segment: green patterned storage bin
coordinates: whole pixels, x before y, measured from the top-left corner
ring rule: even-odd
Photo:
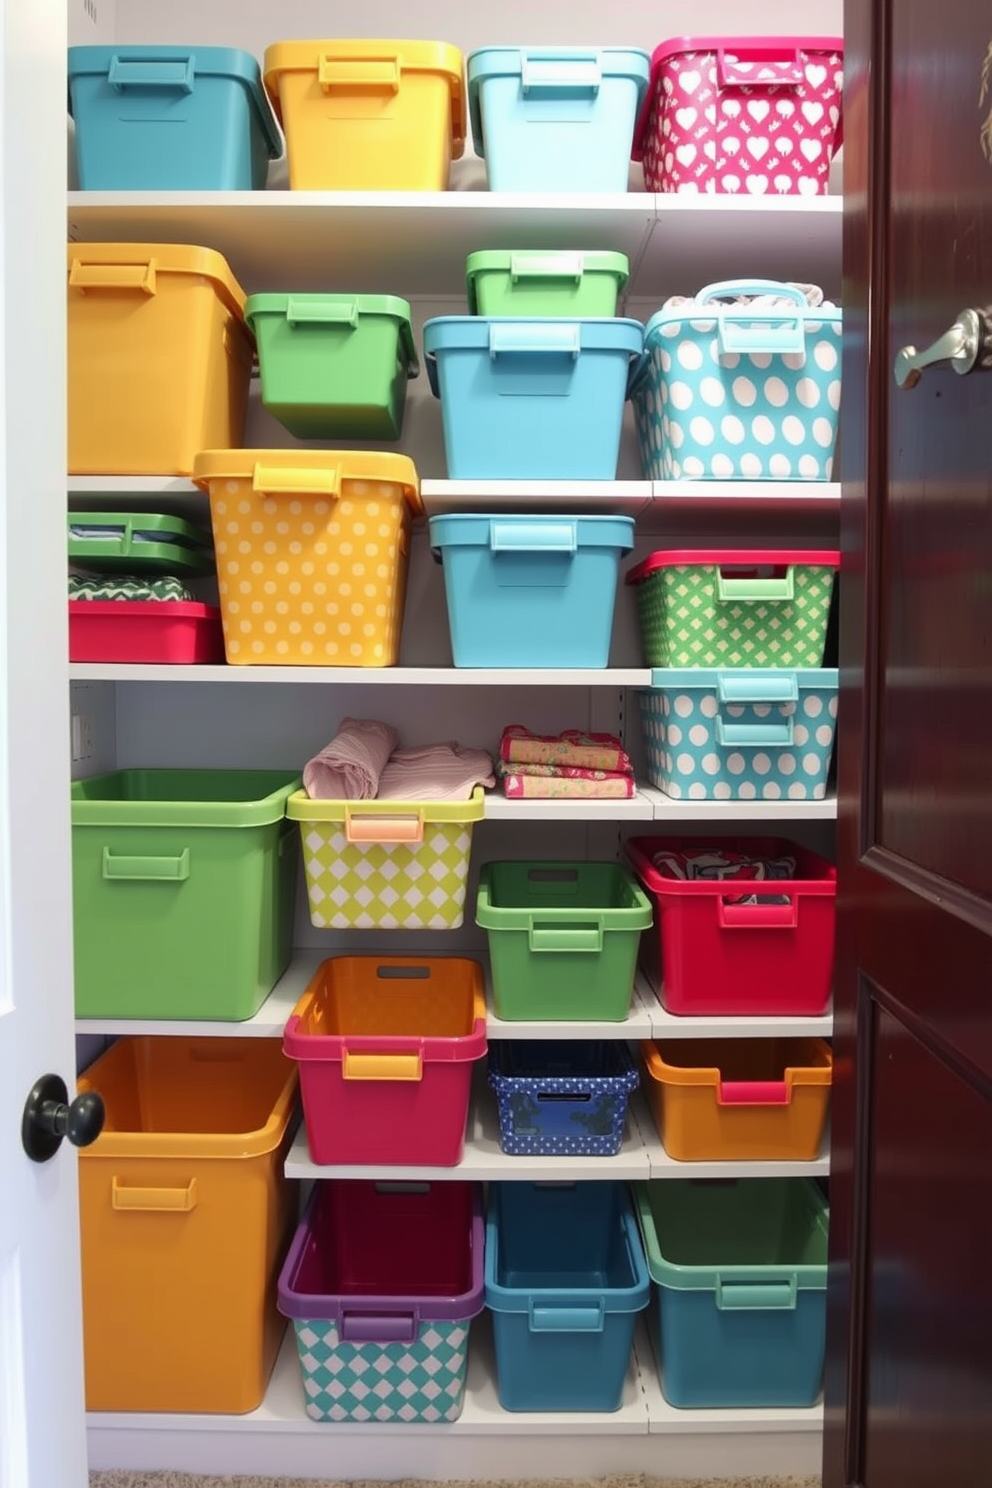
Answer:
[[[484,816],[484,791],[477,786],[469,802],[429,802],[312,800],[305,791],[297,791],[287,802],[287,817],[300,823],[311,922],[320,929],[454,929],[462,924],[474,822]]]
[[[839,554],[835,551],[766,551],[657,551],[628,573],[626,582],[636,588],[645,664],[652,667],[821,668]]]

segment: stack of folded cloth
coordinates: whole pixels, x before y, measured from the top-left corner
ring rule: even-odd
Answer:
[[[680,850],[659,850],[653,856],[654,866],[666,877],[684,880],[733,881],[746,880],[764,883],[776,880],[794,879],[796,875],[796,858],[786,855],[776,858],[752,857],[737,851],[705,847]],[[733,904],[745,905],[790,903],[789,896],[752,891],[727,901]]]
[[[137,602],[160,601],[189,601],[193,599],[193,593],[179,577],[164,575],[152,578],[123,575],[110,575],[96,578],[70,573],[68,580],[68,597],[70,601],[77,600],[105,601],[116,600]]]
[[[497,769],[505,796],[512,798],[577,798],[630,799],[636,794],[631,763],[620,741],[611,735],[568,730],[557,736],[537,736],[518,723],[505,727],[501,740]]]
[[[380,721],[345,718],[333,740],[304,766],[304,786],[310,798],[338,800],[469,801],[476,786],[494,787],[493,762],[488,752],[448,743],[400,749],[397,729]]]

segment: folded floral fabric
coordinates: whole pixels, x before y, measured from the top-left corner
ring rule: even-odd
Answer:
[[[796,878],[796,859],[786,854],[776,859],[756,858],[735,851],[712,848],[694,848],[681,851],[662,850],[655,853],[653,859],[654,865],[664,876],[685,880],[750,880],[763,882]],[[789,902],[789,896],[753,892],[735,898],[730,902],[743,905],[766,904],[785,904]]]
[[[470,799],[476,784],[489,788],[495,785],[492,757],[486,751],[461,747],[456,742],[395,750],[381,775],[377,798],[407,801],[462,801]]]
[[[380,721],[347,718],[342,721],[339,731],[327,746],[305,765],[303,775],[304,787],[312,799],[336,799],[369,800],[377,797],[383,772],[399,741],[398,730]]]
[[[512,772],[502,775],[503,792],[507,798],[575,799],[631,799],[635,791],[633,778],[627,775],[602,772],[576,772],[568,776],[537,776]]]
[[[520,764],[508,765],[500,761],[497,768],[497,773],[504,776],[511,773],[526,777],[606,781],[610,780],[625,781],[634,779],[629,772],[585,769],[573,766],[566,766],[531,764]]]
[[[543,764],[632,774],[631,762],[619,739],[607,734],[588,733],[580,730],[567,730],[556,736],[536,736],[522,725],[514,724],[504,728],[500,748],[500,759],[508,765]]]

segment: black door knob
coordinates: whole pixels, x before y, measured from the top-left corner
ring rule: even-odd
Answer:
[[[85,1092],[69,1102],[66,1084],[59,1075],[47,1074],[37,1081],[27,1098],[22,1119],[22,1144],[27,1155],[35,1162],[45,1162],[55,1154],[65,1136],[73,1146],[82,1147],[92,1144],[100,1135],[105,1121],[105,1107],[102,1098],[95,1092]]]

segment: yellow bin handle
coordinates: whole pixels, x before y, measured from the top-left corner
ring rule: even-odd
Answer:
[[[422,1080],[423,1070],[423,1051],[409,1054],[354,1053],[344,1049],[342,1070],[344,1079],[356,1081],[388,1081],[417,1082]]]
[[[112,1206],[116,1211],[189,1213],[197,1206],[197,1180],[194,1176],[185,1188],[160,1188],[124,1186],[115,1175],[112,1179]]]
[[[318,68],[318,82],[325,94],[335,88],[381,92],[395,94],[399,92],[401,79],[401,67],[396,53],[362,58],[344,58],[326,54],[320,57]]]
[[[91,290],[137,290],[151,297],[156,293],[157,260],[153,258],[134,264],[119,264],[87,263],[82,259],[73,257],[69,273],[69,287],[85,292]]]
[[[260,495],[321,495],[336,499],[340,494],[341,471],[339,466],[316,468],[287,468],[269,467],[256,463],[253,470],[253,490]]]

